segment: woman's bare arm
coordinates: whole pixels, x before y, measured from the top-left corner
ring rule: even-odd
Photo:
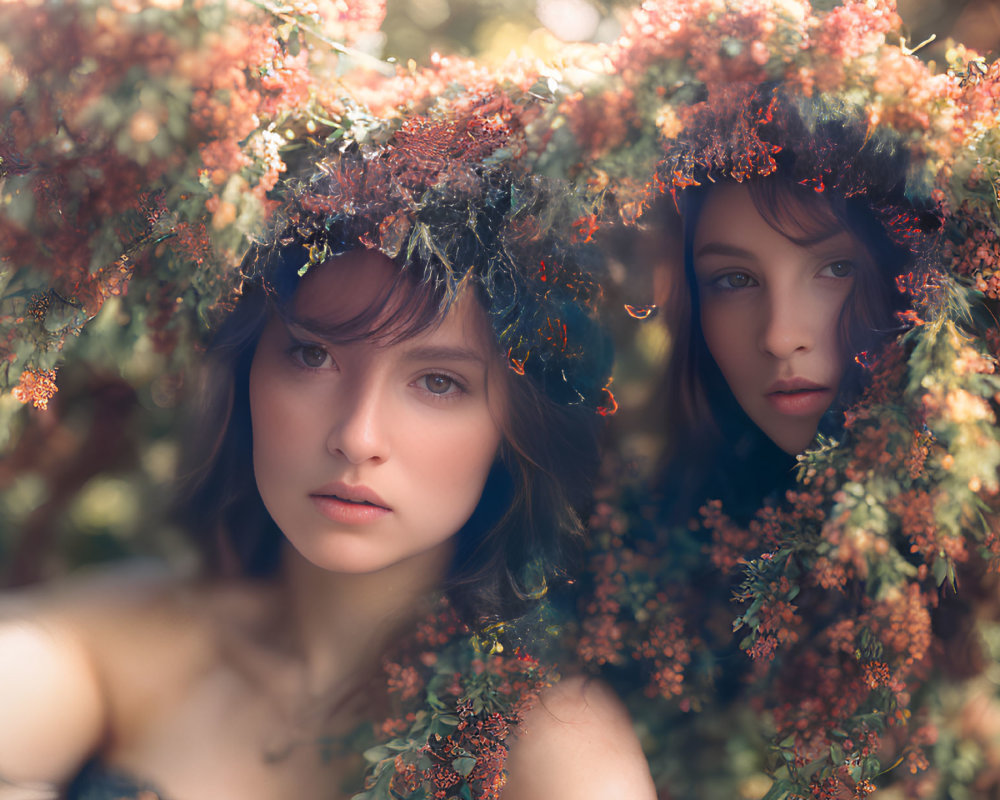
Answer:
[[[626,710],[614,692],[601,682],[580,677],[572,677],[564,680],[543,694],[539,702],[526,717],[508,758],[508,780],[503,793],[503,800],[605,800],[612,798],[627,798],[631,800],[655,800],[656,794],[647,763]]]
[[[43,797],[47,786],[59,786],[70,780],[97,748],[104,732],[107,709],[98,675],[83,645],[63,626],[4,604],[0,606],[0,777],[0,799],[20,797],[30,798]]]

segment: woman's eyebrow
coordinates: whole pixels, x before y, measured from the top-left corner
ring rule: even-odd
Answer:
[[[287,329],[295,328],[311,336],[328,341],[333,342],[337,340],[337,331],[343,326],[305,317],[299,317],[289,314],[281,314],[280,318]]]
[[[739,247],[739,246],[721,242],[709,242],[701,247],[695,252],[694,257],[699,258],[708,255],[718,255],[751,259],[756,258],[755,254],[749,250]]]
[[[837,230],[825,236],[820,237],[813,241],[807,246],[811,249],[822,248],[847,248],[854,250],[863,249],[864,247],[849,231],[843,230]]]
[[[407,350],[404,357],[411,361],[445,361],[474,362],[480,364],[485,364],[486,360],[480,353],[466,347],[441,345],[426,345],[424,346],[417,346]]]
[[[697,250],[694,255],[695,259],[710,255],[717,255],[749,259],[756,259],[757,255],[752,251],[733,244],[722,242],[708,242]],[[819,236],[804,246],[810,250],[848,246],[856,250],[855,240],[848,231],[839,229]]]

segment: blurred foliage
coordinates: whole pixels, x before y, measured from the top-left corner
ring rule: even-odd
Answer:
[[[501,2],[486,0],[390,0],[382,29],[385,39],[384,56],[404,61],[411,58],[424,63],[433,52],[464,55],[487,60],[504,58],[510,51],[523,51],[526,47],[544,53],[553,49],[556,41],[612,41],[620,32],[620,13],[634,4],[620,0],[505,0]]]
[[[56,575],[78,566],[140,555],[163,556],[178,560],[188,557],[178,532],[166,522],[171,486],[177,460],[180,421],[179,404],[184,392],[182,371],[168,368],[167,358],[154,352],[148,336],[129,352],[114,348],[115,330],[121,335],[127,324],[119,302],[107,302],[89,332],[75,340],[71,356],[60,374],[60,390],[47,409],[24,408],[12,417],[16,424],[4,457],[0,461],[0,578],[8,585],[20,585]],[[0,402],[18,405],[9,394]]]

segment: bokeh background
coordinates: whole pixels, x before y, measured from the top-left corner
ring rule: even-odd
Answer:
[[[619,30],[617,11],[635,4],[616,0],[601,2],[585,0],[390,0],[383,30],[385,37],[385,55],[402,59],[426,60],[432,52],[456,53],[488,58],[501,58],[511,51],[527,47],[544,52],[554,38],[563,41],[596,41],[613,39]],[[941,61],[950,38],[982,53],[996,53],[1000,45],[1000,2],[996,0],[898,0],[898,10],[908,29],[911,43],[920,42],[934,35],[937,40],[928,47],[924,57]],[[833,4],[820,1],[812,4],[818,8]]]
[[[167,557],[182,566],[193,562],[181,535],[167,520],[171,482],[177,466],[181,408],[188,393],[183,370],[158,352],[154,341],[125,339],[125,330],[143,315],[157,313],[111,297],[83,335],[69,343],[57,393],[46,410],[22,406],[8,394],[0,399],[0,418],[10,422],[0,441],[0,586],[20,586],[63,574],[80,566],[127,557]],[[427,62],[436,54],[458,54],[496,63],[512,52],[550,56],[566,41],[611,41],[619,34],[621,16],[631,3],[581,0],[390,0],[381,33],[371,35],[358,46],[402,64]],[[1000,50],[1000,0],[899,0],[910,46],[935,37],[918,52],[922,58],[942,64],[951,41],[959,41],[992,59]],[[620,388],[627,424],[629,407],[638,407],[651,386],[657,347],[650,346],[645,354],[622,350]]]

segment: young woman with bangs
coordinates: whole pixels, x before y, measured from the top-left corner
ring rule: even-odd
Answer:
[[[446,245],[390,257],[375,248],[385,215],[368,211],[385,201],[386,159],[347,155],[300,187],[268,242],[252,248],[244,261],[244,289],[206,354],[206,385],[179,518],[204,555],[205,570],[196,578],[120,572],[4,598],[0,623],[0,797],[151,798],[194,800],[346,797],[344,761],[323,757],[321,744],[378,715],[385,691],[379,669],[382,657],[408,636],[433,596],[443,591],[470,627],[516,619],[535,602],[539,576],[557,577],[575,545],[597,460],[595,407],[607,377],[610,358],[587,297],[538,283],[532,252],[576,270],[576,252],[550,233],[522,251],[506,225],[558,197],[516,185],[504,167],[470,173],[484,192],[465,197],[468,179],[438,208],[423,204],[415,219]],[[545,692],[512,740],[504,799],[653,797],[648,769],[620,703],[599,684],[569,677]],[[539,358],[544,342],[531,340],[535,316],[564,318],[576,356]],[[357,186],[373,187],[349,204],[330,201]],[[457,226],[449,216],[472,208],[476,222]]]

